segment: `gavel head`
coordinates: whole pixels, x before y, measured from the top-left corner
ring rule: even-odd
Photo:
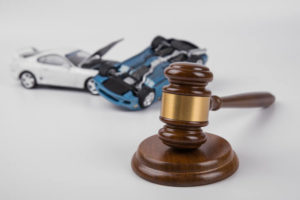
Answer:
[[[201,128],[202,127],[208,125],[208,115],[210,104],[210,100],[211,92],[204,87],[213,79],[213,75],[207,67],[192,63],[173,63],[165,70],[165,74],[171,84],[163,88],[162,102],[160,120],[167,124],[163,128],[159,130],[159,137],[163,143],[171,147],[179,149],[193,149],[197,148],[206,141],[206,137]]]

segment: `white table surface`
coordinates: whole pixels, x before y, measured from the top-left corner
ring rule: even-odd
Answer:
[[[0,7],[0,200],[22,200],[137,199],[170,199],[174,200],[191,199],[300,199],[300,172],[299,94],[300,50],[300,1],[170,1],[65,1],[54,0],[46,2],[29,0],[24,1],[0,0]],[[217,183],[200,187],[181,188],[162,186],[146,182],[134,174],[130,166],[131,158],[140,142],[147,137],[156,133],[163,124],[159,120],[160,101],[147,110],[136,112],[125,111],[114,106],[99,96],[93,96],[83,91],[48,88],[39,88],[32,90],[25,90],[10,76],[9,65],[16,50],[26,46],[34,46],[40,49],[64,47],[78,47],[91,52],[116,39],[124,37],[125,41],[115,47],[106,57],[122,60],[140,51],[148,45],[153,37],[158,34],[168,37],[186,39],[208,49],[209,59],[208,65],[214,74],[214,80],[209,86],[214,94],[225,95],[243,92],[260,91],[271,91],[276,97],[276,104],[267,109],[224,109],[210,114],[210,124],[205,130],[222,136],[228,140],[239,156],[240,166],[238,170],[232,177]]]

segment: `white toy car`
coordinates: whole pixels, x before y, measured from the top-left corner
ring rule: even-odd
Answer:
[[[86,89],[92,94],[98,94],[93,77],[97,75],[99,68],[103,64],[115,64],[119,62],[106,60],[102,60],[102,56],[113,46],[121,40],[112,43],[99,50],[93,54],[90,54],[82,50],[74,49],[59,49],[55,50],[39,51],[33,48],[22,50],[13,61],[12,66],[12,71],[15,77],[19,79],[22,86],[28,89],[34,88],[38,85],[47,85],[65,87],[69,87]],[[92,65],[92,66],[85,64],[95,60],[99,65]]]

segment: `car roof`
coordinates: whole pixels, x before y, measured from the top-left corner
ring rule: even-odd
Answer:
[[[60,48],[58,49],[44,50],[40,52],[40,53],[36,55],[37,57],[49,54],[57,54],[62,56],[66,56],[65,55],[75,51],[82,50],[78,48]]]

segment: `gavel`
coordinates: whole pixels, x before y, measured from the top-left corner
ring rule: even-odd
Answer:
[[[165,75],[171,83],[163,88],[160,120],[166,124],[157,134],[146,139],[140,144],[137,151],[132,158],[132,168],[137,175],[151,182],[164,185],[175,186],[195,186],[213,183],[224,179],[232,175],[238,168],[238,159],[236,154],[232,149],[229,143],[223,138],[214,134],[203,132],[202,127],[207,126],[209,110],[216,110],[227,107],[247,108],[254,107],[268,107],[275,101],[275,97],[271,94],[267,92],[259,92],[242,94],[224,97],[212,96],[210,91],[205,88],[209,82],[213,80],[213,75],[207,67],[192,63],[182,62],[184,63],[172,63],[165,71]]]

